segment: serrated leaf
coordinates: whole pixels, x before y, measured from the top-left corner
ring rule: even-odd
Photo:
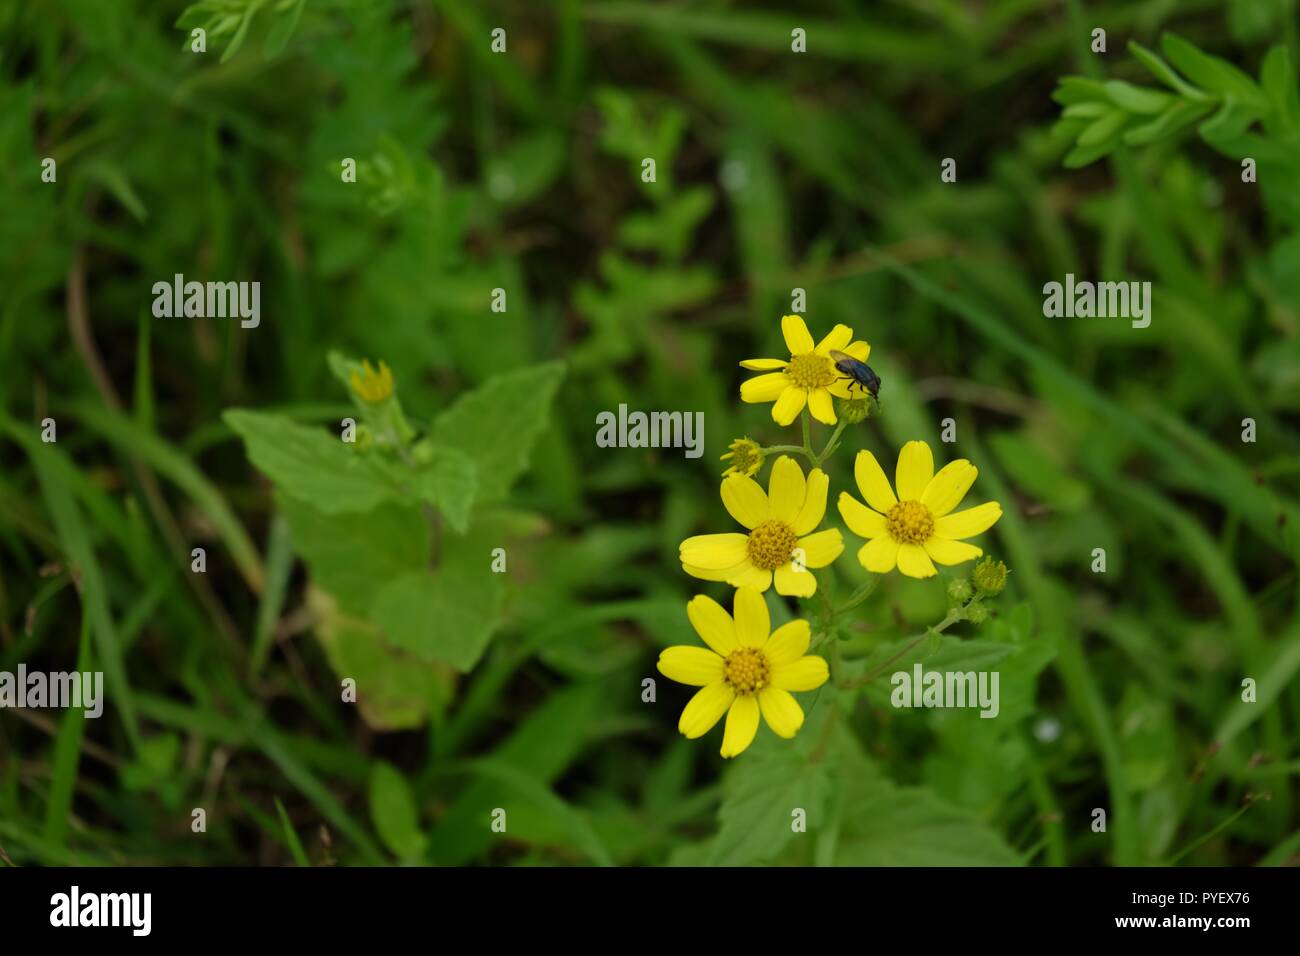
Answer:
[[[416,859],[423,855],[427,840],[420,830],[415,802],[405,778],[389,764],[377,760],[371,771],[368,790],[371,818],[381,839],[394,854],[403,860]]]
[[[548,421],[550,406],[564,374],[563,363],[553,362],[512,371],[495,376],[473,391],[464,395],[434,422],[432,440],[437,447],[461,450],[476,464],[478,472],[478,501],[491,502],[501,499],[527,467],[532,446]]]
[[[860,787],[846,808],[844,830],[836,860],[839,865],[862,866],[1015,866],[1022,862],[994,831],[969,814],[945,803],[925,788],[899,788],[888,781],[877,780]]]
[[[788,746],[767,752],[756,751],[742,754],[726,780],[726,794],[719,810],[720,830],[714,843],[709,865],[737,866],[768,860],[777,856],[794,834],[791,826],[793,810],[802,809],[812,827],[822,818],[830,786],[825,763],[811,763],[802,753]]]
[[[367,512],[386,501],[405,498],[391,471],[374,456],[363,453],[322,429],[303,426],[276,415],[240,409],[230,409],[223,414],[223,419],[243,438],[252,463],[282,490],[328,514]]]

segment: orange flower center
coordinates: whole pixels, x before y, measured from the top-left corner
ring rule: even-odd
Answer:
[[[759,569],[774,570],[788,563],[798,540],[797,535],[786,523],[774,519],[761,524],[750,532],[747,544],[747,554],[752,564]]]
[[[770,678],[770,666],[764,653],[757,648],[745,647],[731,652],[726,658],[724,664],[724,679],[737,694],[746,695],[756,693],[768,685]]]
[[[813,352],[793,356],[784,372],[793,385],[807,389],[823,388],[835,382],[839,376],[830,359]]]
[[[935,526],[933,515],[927,507],[919,501],[910,500],[897,503],[892,507],[886,516],[888,533],[896,541],[906,544],[921,544],[933,535]]]

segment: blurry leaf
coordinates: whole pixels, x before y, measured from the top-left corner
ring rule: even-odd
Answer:
[[[431,431],[436,446],[462,450],[478,467],[479,501],[490,503],[501,499],[527,467],[531,447],[548,420],[551,402],[564,374],[564,364],[554,362],[503,373],[490,379],[478,388],[461,396],[452,407],[438,417]]]
[[[1157,55],[1134,41],[1130,41],[1128,45],[1129,52],[1145,66],[1159,80],[1169,86],[1186,100],[1201,101],[1209,99],[1206,94],[1187,83]]]
[[[417,473],[415,487],[418,496],[429,503],[437,505],[455,532],[463,533],[467,530],[471,510],[477,489],[477,469],[473,460],[463,453],[453,448],[434,448],[432,454],[433,461]]]
[[[419,858],[424,853],[426,838],[420,830],[415,802],[405,778],[392,766],[382,761],[376,761],[373,765],[369,782],[369,804],[371,818],[382,841],[399,859],[410,860]]]
[[[1228,98],[1234,98],[1250,104],[1266,106],[1262,92],[1249,76],[1226,60],[1206,54],[1182,38],[1172,33],[1165,33],[1162,38],[1162,49],[1171,62],[1190,80],[1206,89]]]
[[[1159,113],[1174,101],[1174,97],[1158,91],[1144,88],[1122,81],[1110,81],[1105,84],[1106,93],[1112,101],[1129,112],[1147,114]]]
[[[403,495],[393,479],[391,469],[383,468],[376,455],[362,452],[322,429],[303,426],[276,415],[231,408],[221,416],[244,439],[251,462],[284,491],[328,514],[370,511],[385,500],[401,499]]]
[[[265,39],[263,50],[265,57],[270,58],[277,56],[285,49],[297,26],[305,4],[306,0],[291,0],[286,14],[283,2],[276,11],[276,18]]]
[[[461,671],[469,670],[477,663],[499,621],[503,594],[501,576],[491,572],[488,551],[480,555],[444,555],[443,562],[436,572],[420,571],[407,573],[386,584],[375,597],[371,615],[391,643],[423,660],[441,659]]]

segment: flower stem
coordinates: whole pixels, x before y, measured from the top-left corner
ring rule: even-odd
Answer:
[[[965,618],[964,608],[952,608],[944,619],[916,636],[898,652],[863,676],[854,681],[840,682],[838,686],[845,690],[857,690],[874,680],[890,666],[913,650],[921,641],[930,636],[942,634],[951,625]]]
[[[836,449],[838,440],[847,423],[845,419],[841,417],[838,422],[834,431],[820,454],[813,459],[814,466],[819,467]]]

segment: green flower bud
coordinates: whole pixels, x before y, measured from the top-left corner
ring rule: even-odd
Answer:
[[[999,594],[1005,587],[1009,572],[1005,564],[990,557],[986,557],[976,564],[973,573],[973,579],[975,587],[981,596],[991,596]]]
[[[987,620],[990,613],[987,607],[980,603],[976,602],[966,608],[966,616],[969,621],[974,624],[980,624]]]
[[[839,411],[847,424],[852,425],[858,424],[867,419],[875,408],[877,404],[875,399],[869,395],[860,398],[841,400],[839,404]]]
[[[947,594],[950,602],[956,606],[964,605],[973,595],[973,590],[968,578],[962,577],[950,581],[947,586]]]

